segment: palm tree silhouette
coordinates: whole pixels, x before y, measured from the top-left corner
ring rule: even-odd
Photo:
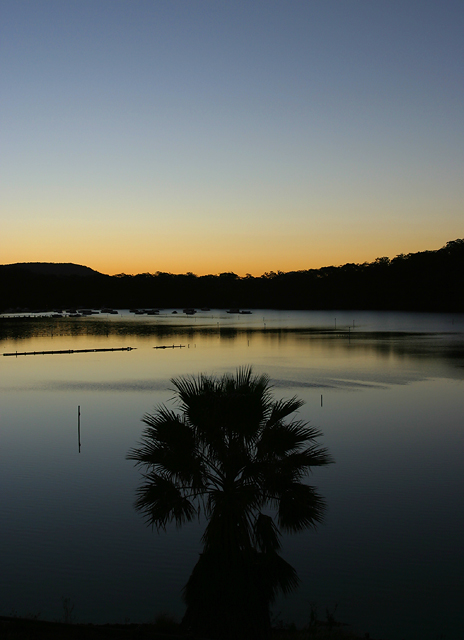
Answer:
[[[139,447],[130,450],[127,457],[143,467],[144,482],[137,490],[136,509],[142,512],[148,524],[162,531],[170,521],[179,526],[203,514],[208,521],[202,539],[203,551],[182,593],[187,606],[184,622],[189,631],[212,638],[249,639],[269,638],[270,633],[270,605],[279,592],[290,593],[298,584],[297,572],[280,555],[280,531],[297,532],[321,522],[325,508],[324,500],[304,481],[312,467],[327,465],[333,461],[326,450],[314,442],[321,433],[300,420],[286,420],[304,403],[296,397],[286,400],[274,400],[267,375],[254,375],[250,366],[219,377],[203,375],[180,377],[172,380],[179,404],[180,414],[170,410],[164,405],[158,406],[155,414],[144,416],[145,429]]]

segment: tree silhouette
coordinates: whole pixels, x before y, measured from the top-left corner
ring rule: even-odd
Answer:
[[[182,593],[187,606],[184,622],[190,631],[212,638],[268,638],[270,633],[270,605],[279,592],[288,593],[298,586],[297,572],[280,555],[280,531],[297,532],[321,522],[325,507],[323,499],[304,480],[312,467],[327,465],[332,461],[327,451],[314,442],[321,432],[301,421],[287,418],[302,406],[303,402],[295,397],[288,400],[274,400],[267,375],[253,375],[251,368],[240,368],[235,375],[186,377],[173,378],[180,414],[159,405],[155,414],[143,416],[146,425],[140,446],[131,450],[127,455],[144,469],[144,483],[137,489],[136,509],[143,513],[148,524],[162,531],[170,521],[179,526],[203,514],[208,522],[202,539],[203,551]]]

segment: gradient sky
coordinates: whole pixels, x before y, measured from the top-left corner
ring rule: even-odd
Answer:
[[[269,271],[316,268],[442,247],[448,240],[464,237],[464,2],[449,0],[0,0],[1,237],[0,263],[44,261],[82,263],[105,273],[172,272],[260,274]]]

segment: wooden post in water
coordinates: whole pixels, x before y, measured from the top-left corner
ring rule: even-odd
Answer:
[[[323,396],[321,393],[321,408],[323,405]]]
[[[78,449],[79,453],[81,452],[81,448],[80,431],[80,404],[78,407]]]

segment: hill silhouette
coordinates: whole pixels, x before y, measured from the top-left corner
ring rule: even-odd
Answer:
[[[0,266],[0,311],[23,309],[62,309],[74,307],[153,308],[174,308],[195,307],[224,308],[333,309],[443,311],[464,312],[464,239],[456,239],[437,250],[398,255],[394,258],[381,257],[370,263],[341,265],[289,272],[268,272],[258,277],[249,276],[241,277],[231,272],[198,276],[192,273],[178,274],[159,272],[133,275],[123,274],[109,276],[80,265],[45,263],[22,263]]]
[[[8,268],[17,268],[29,271],[37,274],[46,275],[69,276],[80,276],[103,275],[89,267],[71,263],[59,263],[37,262],[30,262],[26,263],[18,263],[3,265]]]

